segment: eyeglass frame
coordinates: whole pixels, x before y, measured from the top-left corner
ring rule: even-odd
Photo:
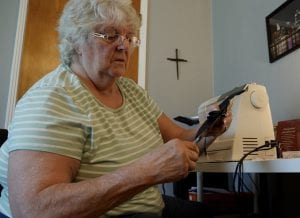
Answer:
[[[137,36],[132,35],[134,36],[128,37],[126,34],[125,36],[121,34],[117,33],[114,34],[113,37],[119,36],[114,40],[110,40],[108,39],[109,35],[108,33],[103,33],[91,32],[90,34],[95,37],[101,39],[105,42],[109,44],[113,44],[117,42],[120,42],[120,38],[122,43],[125,41],[123,40],[127,40],[132,49],[133,48],[139,47],[140,43],[140,41]]]

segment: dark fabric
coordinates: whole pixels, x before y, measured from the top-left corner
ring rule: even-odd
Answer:
[[[8,132],[8,130],[6,129],[0,129],[0,146],[7,140]]]
[[[166,206],[165,207],[163,211],[163,218],[213,218],[213,214],[209,207],[206,205],[200,202],[191,201],[183,200],[181,199],[168,196],[163,196],[164,201]]]
[[[186,178],[185,176],[185,178],[173,183],[173,190],[174,194],[176,197],[184,200],[188,200],[189,198],[189,191],[188,191],[192,186],[196,186],[196,173],[192,172],[191,173],[190,172]]]
[[[8,217],[0,212],[0,218],[10,218]]]
[[[7,140],[8,134],[8,130],[6,129],[0,129],[0,147],[1,147],[3,143]],[[1,192],[3,188],[0,184],[0,192]],[[3,218],[1,216],[0,214],[0,218]]]
[[[163,217],[155,214],[142,213],[138,213],[137,214],[133,214],[125,215],[117,216],[114,218],[161,218]]]
[[[203,203],[184,200],[164,195],[163,198],[165,205],[162,216],[157,215],[153,214],[135,214],[118,216],[115,218],[213,218],[213,214],[211,210],[205,205]]]

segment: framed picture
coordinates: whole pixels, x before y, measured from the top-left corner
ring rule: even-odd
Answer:
[[[281,58],[295,50],[300,47],[300,0],[287,0],[270,14],[266,18],[267,35],[268,39],[269,59],[270,63],[271,63]]]

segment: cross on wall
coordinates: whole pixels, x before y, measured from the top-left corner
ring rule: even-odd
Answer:
[[[179,62],[189,62],[185,59],[182,59],[178,57],[178,50],[176,47],[175,52],[175,58],[167,58],[167,60],[171,61],[175,61],[176,63],[176,70],[177,80],[179,80]]]

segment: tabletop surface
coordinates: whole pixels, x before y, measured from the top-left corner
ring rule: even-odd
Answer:
[[[300,171],[300,158],[292,158],[288,159],[284,159],[264,160],[245,160],[243,163],[243,172],[248,173],[299,173]],[[196,166],[196,170],[194,171],[201,172],[215,172],[234,173],[237,165],[237,161],[227,162],[202,162],[198,161]]]

